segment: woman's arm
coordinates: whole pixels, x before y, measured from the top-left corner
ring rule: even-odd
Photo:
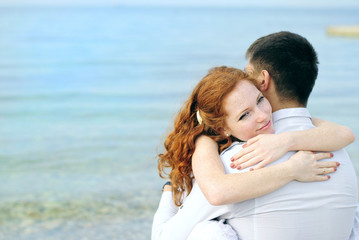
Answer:
[[[186,198],[184,203],[177,213],[175,213],[178,208],[174,206],[170,186],[165,186],[159,207],[154,217],[152,232],[152,240],[177,240],[186,239],[196,224],[202,221],[209,220],[221,216],[230,212],[232,210],[226,206],[213,206],[237,202],[263,195],[279,188],[294,179],[301,181],[327,181],[329,176],[322,175],[324,169],[326,174],[335,171],[336,162],[317,162],[317,160],[329,157],[329,153],[318,154],[314,154],[302,152],[298,153],[286,162],[252,172],[243,173],[225,174],[222,162],[218,154],[218,146],[213,140],[205,136],[201,136],[196,142],[196,148],[195,153],[192,159],[193,169],[196,179],[192,191]]]
[[[192,166],[195,178],[202,191],[210,203],[214,205],[219,205],[232,203],[246,200],[267,194],[283,186],[293,180],[304,181],[324,181],[329,179],[329,176],[323,176],[323,170],[327,173],[331,173],[335,171],[337,166],[337,162],[332,162],[324,161],[318,162],[318,160],[331,157],[330,153],[326,153],[314,154],[310,152],[300,152],[292,156],[289,160],[279,164],[260,169],[256,171],[236,173],[232,174],[225,174],[223,165],[218,153],[218,147],[216,142],[206,136],[201,136],[196,142],[196,148],[192,160]]]
[[[291,137],[293,138],[292,148],[289,150],[302,150],[325,151],[335,151],[343,148],[354,142],[355,137],[351,129],[345,126],[339,125],[335,123],[320,119],[316,118],[312,118],[312,121],[316,128],[301,131],[303,133],[296,133],[299,135]],[[312,142],[308,141],[308,139],[316,139]]]
[[[352,143],[355,138],[353,133],[348,127],[339,125],[331,122],[315,118],[312,119],[315,128],[299,131],[285,132],[278,134],[269,134],[259,135],[251,139],[244,145],[243,150],[233,156],[232,159],[233,163],[231,165],[232,168],[242,169],[252,166],[254,170],[261,168],[276,160],[289,151],[299,150],[318,151],[336,151]]]
[[[286,139],[288,140],[288,147],[289,151],[294,150],[300,150],[323,151],[335,151],[345,147],[352,143],[355,139],[354,135],[350,128],[343,126],[325,120],[314,118],[311,120],[316,127],[314,128],[301,131],[289,132],[284,132],[283,135],[287,135]],[[308,139],[311,140],[313,141],[308,141]]]
[[[169,186],[165,186],[164,190],[162,194],[158,208],[154,216],[153,221],[152,227],[151,238],[153,240],[160,240],[163,230],[165,223],[169,221],[173,216],[175,216],[178,211],[178,207],[177,206],[176,207],[172,198],[172,192],[167,188],[171,188]]]
[[[182,240],[187,239],[195,226],[200,222],[213,219],[230,213],[232,209],[228,205],[220,206],[214,206],[209,203],[196,183],[195,182],[192,191],[186,198],[182,206],[178,209],[178,207],[174,206],[174,202],[172,198],[172,192],[164,190],[159,207],[154,217],[152,228],[151,240]],[[171,209],[177,209],[179,211],[175,214]]]

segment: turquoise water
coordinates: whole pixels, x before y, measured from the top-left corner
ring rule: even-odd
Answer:
[[[93,8],[0,8],[0,181],[0,239],[149,239],[152,217],[157,206],[163,181],[157,175],[156,158],[174,115],[195,84],[212,66],[227,65],[242,68],[246,65],[244,54],[251,42],[263,35],[282,30],[289,30],[306,36],[318,51],[320,62],[320,73],[309,106],[313,115],[349,126],[358,138],[359,98],[359,39],[328,37],[324,29],[331,24],[359,24],[359,9],[308,9],[192,8],[127,7]],[[347,148],[359,174],[359,146],[357,141]]]

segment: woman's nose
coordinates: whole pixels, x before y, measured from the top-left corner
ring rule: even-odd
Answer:
[[[257,121],[260,122],[262,122],[266,120],[267,118],[267,113],[262,110],[258,108],[257,109],[256,113],[257,117]]]

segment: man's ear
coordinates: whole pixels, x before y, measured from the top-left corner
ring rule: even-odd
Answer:
[[[266,70],[262,70],[260,74],[259,80],[259,84],[258,86],[260,91],[263,92],[267,91],[269,88],[270,83],[271,79],[271,77],[268,71]]]

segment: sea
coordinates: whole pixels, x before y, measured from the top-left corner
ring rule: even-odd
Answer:
[[[312,115],[349,127],[359,139],[359,38],[328,36],[326,28],[333,25],[359,25],[359,8],[254,7],[114,6],[101,7],[0,7],[0,240],[108,240],[112,239],[129,240],[150,240],[152,219],[159,202],[162,184],[166,181],[158,176],[156,155],[162,152],[164,139],[171,129],[175,115],[196,84],[212,67],[225,65],[244,69],[246,64],[245,51],[253,41],[262,36],[284,30],[301,34],[311,42],[317,51],[320,63],[318,79],[308,105]],[[346,148],[359,176],[359,145],[357,140]]]

